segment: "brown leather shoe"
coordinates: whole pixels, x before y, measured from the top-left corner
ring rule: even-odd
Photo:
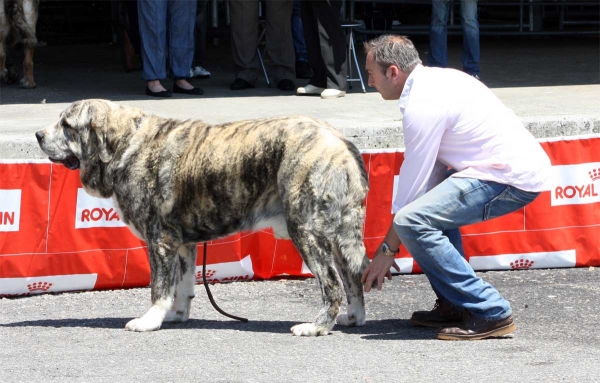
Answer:
[[[429,311],[417,311],[412,314],[411,321],[412,324],[417,326],[432,327],[436,328],[441,327],[449,327],[456,326],[462,323],[463,317],[463,310],[456,307],[446,300],[441,299],[437,299],[433,309]]]
[[[512,315],[504,319],[488,321],[465,311],[465,316],[463,324],[458,327],[453,327],[443,328],[438,331],[437,338],[443,340],[477,340],[492,337],[498,337],[512,333],[516,328]]]

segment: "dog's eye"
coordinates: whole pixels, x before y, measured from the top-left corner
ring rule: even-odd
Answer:
[[[77,133],[76,129],[75,129],[65,121],[63,121],[61,125],[62,127],[62,131],[65,136],[70,139],[73,139]]]
[[[62,124],[63,129],[66,131],[70,131],[71,135],[72,134],[76,133],[76,129],[70,125],[67,121],[63,121]]]

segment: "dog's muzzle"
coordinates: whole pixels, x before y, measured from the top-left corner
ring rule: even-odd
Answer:
[[[49,156],[49,160],[54,163],[58,163],[63,165],[67,167],[68,169],[73,170],[79,169],[80,165],[80,162],[78,158],[72,154],[69,154],[66,158],[62,159],[56,159]],[[43,148],[44,135],[41,131],[35,132],[35,136],[41,148]]]

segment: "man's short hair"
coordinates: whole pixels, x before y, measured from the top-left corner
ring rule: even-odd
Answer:
[[[412,41],[405,36],[391,35],[383,35],[364,43],[365,54],[372,54],[376,62],[384,73],[390,65],[395,65],[401,70],[406,73],[411,73],[415,66],[422,63],[418,53]]]

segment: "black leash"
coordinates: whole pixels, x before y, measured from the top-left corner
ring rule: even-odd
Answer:
[[[221,314],[230,318],[244,322],[248,322],[247,318],[238,317],[227,313],[220,309],[214,300],[211,292],[210,291],[208,283],[206,279],[206,272],[207,250],[207,246],[206,241],[203,245],[204,249],[202,274],[203,276],[203,282],[208,295],[210,301],[214,308]]]

